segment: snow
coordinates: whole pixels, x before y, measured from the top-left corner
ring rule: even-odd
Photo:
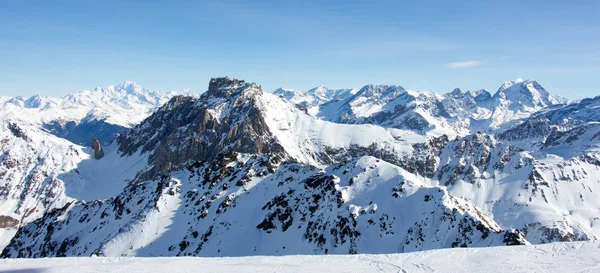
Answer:
[[[125,127],[130,127],[140,122],[154,111],[158,107],[168,101],[172,96],[180,94],[193,95],[189,90],[162,92],[148,90],[131,81],[127,81],[122,84],[82,91],[60,98],[54,98],[37,95],[27,99],[21,97],[7,98],[0,100],[1,105],[0,112],[0,120],[12,120],[24,124],[39,125],[55,121],[73,121],[78,122],[85,118],[99,120],[104,120],[108,123]]]
[[[305,272],[502,272],[510,273],[521,272],[600,272],[600,243],[578,243],[557,243],[534,246],[517,246],[501,247],[433,250],[413,253],[378,255],[274,256],[232,257],[214,258],[181,257],[159,258],[104,258],[96,257],[74,258],[9,259],[0,260],[0,271],[7,272],[120,272],[132,273],[141,272]]]
[[[0,125],[1,152],[0,159],[3,164],[0,168],[5,178],[0,181],[0,186],[10,193],[0,199],[0,215],[6,215],[18,219],[29,213],[28,218],[34,219],[42,215],[45,211],[45,207],[40,202],[38,194],[44,195],[45,202],[52,203],[54,200],[59,207],[69,200],[59,194],[64,188],[60,180],[59,175],[74,169],[80,161],[90,157],[78,145],[74,145],[66,140],[51,135],[31,126],[19,126],[25,136],[20,138],[13,135],[4,123]]]
[[[285,101],[274,95],[266,93],[261,96],[266,116],[265,120],[271,131],[289,155],[303,162],[319,165],[314,156],[326,148],[339,149],[347,149],[354,145],[362,147],[367,147],[373,144],[386,149],[392,150],[400,154],[407,154],[412,152],[411,144],[424,142],[426,138],[411,131],[388,128],[368,124],[362,125],[340,124],[322,120],[298,110]]]
[[[318,87],[311,93],[307,91],[296,91],[292,89],[279,89],[274,92],[282,95],[287,99],[296,104],[305,105],[308,113],[321,119],[334,122],[357,124],[369,123],[389,127],[413,130],[418,133],[434,136],[447,135],[451,138],[463,136],[479,131],[490,132],[495,132],[507,129],[521,120],[529,117],[534,113],[547,107],[569,102],[565,98],[550,95],[542,86],[532,80],[518,79],[504,83],[493,97],[485,90],[461,92],[459,88],[450,93],[442,95],[427,91],[419,91],[407,90],[399,86],[381,85],[367,85],[349,96],[343,96],[338,99],[330,99],[324,100],[316,99]],[[418,120],[421,124],[413,124]]]
[[[117,195],[122,192],[124,186],[141,170],[147,167],[148,158],[149,154],[142,154],[140,151],[131,156],[124,157],[118,151],[118,146],[115,142],[103,149],[105,153],[104,157],[99,160],[92,157],[93,151],[90,147],[81,147],[89,156],[78,163],[75,170],[62,174],[60,178],[65,182],[65,194],[77,200],[82,200],[89,201],[106,199]]]

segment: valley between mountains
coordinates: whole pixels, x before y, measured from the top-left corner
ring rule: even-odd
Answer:
[[[600,96],[575,102],[549,94],[537,81],[519,79],[505,83],[493,94],[485,90],[469,91],[456,90],[446,94],[407,90],[400,86],[367,85],[359,89],[330,89],[322,86],[309,90],[278,89],[268,93],[255,83],[226,77],[210,79],[208,90],[199,96],[187,90],[164,93],[147,90],[132,82],[81,92],[61,98],[37,97],[0,97],[0,246],[3,258],[85,256],[238,256],[306,254],[372,254],[409,252],[445,248],[541,244],[568,241],[598,241],[600,233]]]

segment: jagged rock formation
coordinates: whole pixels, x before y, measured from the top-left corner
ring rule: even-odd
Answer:
[[[104,156],[104,152],[100,143],[98,140],[99,139],[94,138],[94,139],[92,142],[91,146],[94,152],[94,155],[93,155],[95,159],[100,159]]]
[[[13,135],[18,138],[20,138],[27,141],[28,139],[26,135],[20,127],[15,123],[9,122],[8,124],[8,128]]]
[[[118,138],[119,150],[125,154],[130,155],[140,149],[142,153],[152,151],[148,164],[154,167],[145,174],[144,178],[151,178],[184,167],[186,163],[196,160],[212,160],[218,153],[231,151],[255,154],[283,152],[282,147],[273,139],[256,101],[263,91],[254,83],[247,83],[241,80],[225,78],[213,78],[210,82],[208,91],[199,98],[179,96],[174,97],[141,124]]]

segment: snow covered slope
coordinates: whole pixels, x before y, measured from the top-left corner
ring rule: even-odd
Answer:
[[[92,200],[113,197],[122,191],[126,180],[133,178],[137,171],[146,167],[147,157],[132,156],[122,159],[118,153],[116,143],[102,148],[106,158],[101,161],[91,158],[93,152],[88,146],[95,137],[110,143],[116,138],[115,134],[148,115],[170,95],[147,90],[132,82],[127,82],[120,85],[80,92],[60,99],[37,96],[26,99],[18,97],[3,97],[0,109],[0,216],[3,222],[0,226],[0,247],[4,247],[16,231],[16,228],[40,217],[49,210],[61,207],[74,200]],[[77,144],[83,144],[88,147],[82,147]]]
[[[126,158],[119,157],[114,144],[105,148],[105,157],[101,160],[92,159],[92,148],[82,147],[47,133],[31,125],[22,126],[11,122],[0,125],[0,216],[3,220],[0,226],[1,237],[0,247],[4,247],[16,231],[16,228],[40,217],[50,210],[62,207],[71,201],[84,199],[89,200],[103,199],[114,196],[123,190],[126,180],[133,178],[138,171],[146,167],[147,157],[134,155]]]
[[[77,163],[84,159],[87,155],[81,148],[66,141],[42,132],[38,129],[30,126],[20,126],[14,123],[5,123],[0,125],[0,215],[2,219],[0,227],[1,236],[0,247],[4,247],[20,225],[42,216],[49,209],[64,206],[68,200],[64,194],[64,185],[59,178],[60,174],[76,168]]]
[[[545,243],[553,241],[596,240],[600,239],[599,219],[600,203],[595,196],[600,189],[600,154],[593,148],[578,150],[573,147],[584,149],[587,145],[563,142],[571,147],[566,148],[554,146],[531,152],[527,152],[520,148],[497,140],[491,135],[477,134],[449,142],[439,154],[439,166],[433,176],[439,183],[448,187],[449,193],[464,198],[479,207],[505,228],[515,228],[521,230],[531,243]],[[598,144],[598,140],[590,140],[593,133],[582,136],[583,142]]]
[[[546,245],[433,250],[414,253],[375,255],[283,256],[267,256],[215,258],[174,257],[168,258],[91,258],[9,259],[0,260],[0,270],[7,272],[96,272],[124,272],[128,273],[147,272],[173,272],[173,268],[180,272],[345,272],[504,272],[508,273],[521,272],[525,273],[534,272],[598,272],[600,268],[597,258],[600,254],[600,246],[596,243],[554,243]]]
[[[421,179],[393,165],[371,157],[363,157],[322,170],[301,163],[285,163],[276,169],[276,158],[232,154],[222,156],[211,162],[197,163],[184,170],[150,181],[131,184],[118,197],[103,201],[72,203],[21,229],[12,242],[1,254],[5,257],[87,256],[94,254],[110,256],[188,256],[232,256],[298,254],[391,253],[440,248],[476,246],[491,246],[526,243],[519,233],[505,230],[471,204],[452,196],[444,188],[427,186]],[[224,171],[214,173],[213,169]]]

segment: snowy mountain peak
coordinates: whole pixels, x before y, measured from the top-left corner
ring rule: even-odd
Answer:
[[[97,87],[91,90],[84,90],[71,95],[67,95],[65,98],[77,103],[88,100],[94,100],[111,101],[119,103],[126,103],[129,101],[135,100],[144,103],[157,104],[156,98],[165,95],[160,92],[144,88],[135,82],[133,81],[126,81],[117,85],[112,85],[105,87]]]
[[[323,85],[320,85],[316,87],[309,90],[307,91],[319,97],[321,97],[325,98],[330,97],[333,90],[330,89]]]
[[[486,95],[491,97],[491,95],[488,91],[484,89],[479,89],[481,90],[469,91],[469,92],[473,97],[477,97],[481,95]]]
[[[308,91],[310,91],[314,93],[320,91],[324,91],[330,89],[328,88],[324,85],[320,85],[318,86],[313,88]]]
[[[492,98],[492,96],[488,91],[484,89],[479,89],[481,90],[471,91],[470,92],[471,96],[475,98],[475,100],[477,103],[481,103],[488,100]]]
[[[463,93],[461,89],[459,88],[455,88],[450,94],[450,95],[455,96],[462,95]]]
[[[374,98],[395,97],[402,93],[404,93],[407,91],[403,87],[394,85],[373,85],[369,84],[371,85],[366,85],[357,92],[356,96],[370,97]]]
[[[500,87],[498,91],[502,91],[507,89],[515,85],[523,85],[524,83],[526,84],[534,81],[530,79],[525,80],[519,77],[518,79],[512,80],[507,81]]]
[[[24,107],[27,108],[43,108],[49,106],[47,105],[51,103],[51,101],[48,97],[39,95],[35,95],[24,101]]]
[[[94,136],[104,145],[112,141],[117,133],[138,123],[148,116],[158,107],[166,102],[172,97],[179,94],[193,95],[187,90],[164,93],[147,89],[132,81],[126,81],[119,84],[85,90],[59,98],[55,98],[38,95],[27,98],[18,97],[6,98],[0,102],[0,115],[3,119],[43,128],[47,132],[75,143],[88,146]]]
[[[139,94],[145,92],[152,92],[147,89],[142,88],[140,85],[133,81],[125,81],[125,82],[116,86],[115,85],[115,90],[121,90],[125,91],[129,94]]]
[[[560,103],[560,101],[549,94],[540,84],[533,80],[525,80],[518,78],[516,80],[505,82],[494,96],[495,99],[499,102],[506,101],[504,102],[511,105],[510,109],[515,110],[537,109],[538,110],[544,107]]]

